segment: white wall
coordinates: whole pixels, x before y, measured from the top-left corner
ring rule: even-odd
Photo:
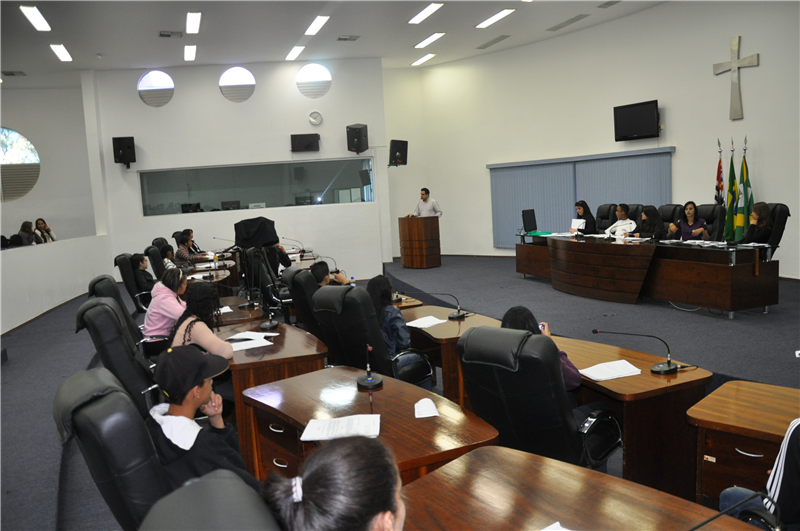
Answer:
[[[443,254],[512,254],[492,247],[489,173],[485,164],[553,158],[667,146],[677,147],[673,159],[673,202],[711,203],[717,160],[717,137],[724,143],[723,163],[727,174],[732,136],[737,149],[733,158],[738,176],[744,136],[748,138],[747,156],[755,200],[786,203],[792,213],[776,258],[781,261],[781,276],[800,279],[800,189],[798,181],[800,135],[798,30],[800,18],[797,2],[667,2],[619,20],[524,47],[413,71],[401,70],[384,72],[388,138],[414,135],[409,147],[409,166],[401,171],[390,169],[393,218],[412,209],[423,179],[445,212],[440,224]],[[664,130],[659,139],[614,143],[612,107],[658,98]],[[730,60],[730,38],[741,35],[741,57],[759,52],[761,65],[740,71],[744,112],[744,120],[729,121],[730,73],[714,77],[711,65]],[[411,91],[422,95],[416,106],[405,108]],[[415,154],[423,142],[425,151],[421,169]],[[399,255],[397,237],[393,234],[393,254]],[[403,170],[409,178],[395,178]]]
[[[31,141],[39,153],[41,164],[40,176],[35,186],[25,197],[2,204],[2,234],[9,236],[18,232],[22,222],[44,218],[60,240],[95,235],[95,229],[91,194],[88,176],[87,150],[81,93],[80,89],[2,89],[2,126],[19,132]]]

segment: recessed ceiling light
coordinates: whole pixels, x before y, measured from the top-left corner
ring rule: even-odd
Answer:
[[[201,21],[202,13],[198,12],[187,12],[186,23],[186,34],[198,34],[200,26]]]
[[[410,24],[418,24],[422,22],[436,11],[444,5],[441,3],[432,3],[421,11],[408,22]]]
[[[422,64],[439,54],[427,54],[410,65],[413,66],[417,66]]]
[[[482,29],[488,27],[496,22],[509,15],[515,11],[515,9],[505,9],[500,12],[486,20],[476,26],[476,28]]]
[[[196,57],[197,45],[186,45],[184,48],[184,61],[194,61]]]
[[[51,48],[58,57],[62,62],[68,62],[72,61],[72,58],[66,49],[62,44],[54,44],[50,46]]]
[[[297,58],[304,49],[306,47],[302,46],[296,46],[292,48],[292,49],[286,57],[285,60],[290,61],[292,61]]]
[[[426,47],[440,38],[446,34],[444,33],[435,33],[415,46],[418,50]]]
[[[328,16],[317,16],[315,19],[307,29],[305,35],[313,36],[317,34],[319,30],[323,27],[330,17]]]
[[[20,6],[20,9],[27,18],[35,28],[36,30],[41,31],[50,31],[51,29],[49,25],[39,11],[35,6]]]

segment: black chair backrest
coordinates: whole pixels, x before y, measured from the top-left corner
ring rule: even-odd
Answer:
[[[136,407],[115,377],[104,367],[78,373],[67,379],[55,395],[53,413],[62,444],[66,444],[74,435],[93,478],[106,503],[122,528],[127,531],[136,531],[153,504],[172,490],[145,424]]]
[[[629,219],[634,221],[638,227],[641,223],[641,216],[643,208],[643,205],[639,204],[629,204],[629,208],[628,217]]]
[[[153,239],[152,244],[154,246],[158,249],[160,250],[161,247],[168,244],[168,240],[162,237],[158,237]]]
[[[88,289],[88,297],[108,297],[114,299],[117,303],[121,311],[122,316],[125,320],[126,326],[133,340],[137,343],[143,339],[143,333],[132,317],[127,311],[116,280],[111,275],[100,275],[90,281]]]
[[[160,249],[152,245],[144,248],[144,255],[148,258],[150,265],[153,270],[156,280],[160,280],[165,270],[163,259],[161,258]]]
[[[596,226],[598,233],[604,231],[616,222],[616,204],[603,204],[598,207],[595,218],[596,222]]]
[[[564,387],[562,370],[557,347],[549,337],[524,331],[490,327],[478,327],[467,330],[458,341],[457,348],[467,391],[476,414],[498,430],[500,445],[575,464],[581,464],[583,453],[582,440]]]
[[[145,313],[146,309],[139,300],[139,299],[136,295],[139,293],[132,267],[130,262],[131,254],[127,253],[123,253],[116,256],[114,260],[115,265],[118,267],[125,287],[134,303],[138,313]]]
[[[218,469],[182,486],[154,504],[138,531],[158,531],[168,529],[174,531],[194,531],[200,529],[211,531],[227,531],[233,529],[243,531],[279,531],[280,528],[262,498],[238,476],[230,470]]]
[[[175,249],[177,250],[180,245],[180,239],[183,234],[182,231],[175,231],[177,232],[173,232],[172,237],[174,240],[176,245]]]
[[[723,241],[726,216],[726,212],[722,205],[714,204],[705,204],[697,206],[697,217],[705,220],[707,225],[707,229],[710,235],[710,240],[715,241]]]
[[[319,287],[310,271],[293,266],[283,270],[282,283],[288,287],[297,314],[302,321],[305,330],[324,342],[323,334],[313,309],[312,299]]]
[[[323,334],[323,339],[335,364],[341,364],[366,370],[367,346],[371,346],[370,365],[373,370],[383,375],[393,377],[393,367],[386,344],[378,324],[371,298],[364,288],[349,286],[323,286],[316,291],[312,298],[313,309]]]
[[[778,247],[782,237],[788,217],[791,215],[787,205],[778,203],[768,203],[767,205],[771,212],[772,230],[772,234],[768,243],[771,247],[774,254]]]
[[[139,351],[127,328],[122,312],[114,299],[105,297],[98,297],[85,302],[78,310],[76,318],[76,332],[86,328],[89,332],[96,350],[104,367],[111,371],[132,398],[142,417],[146,418],[153,403],[161,401],[161,394],[154,390],[145,394],[141,393],[155,384],[149,368],[150,364]]]
[[[668,232],[670,224],[675,222],[680,219],[682,209],[682,205],[678,204],[666,204],[658,207],[658,211],[664,223],[664,229]]]

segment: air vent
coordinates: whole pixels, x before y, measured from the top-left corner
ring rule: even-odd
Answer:
[[[360,36],[354,35],[340,35],[337,39],[337,41],[350,42],[355,41],[360,38]]]
[[[159,33],[159,37],[164,38],[182,38],[183,34],[183,32],[177,31],[160,31]]]
[[[477,47],[476,49],[484,50],[510,37],[509,35],[502,35],[485,43]]]
[[[585,14],[580,14],[568,20],[557,25],[547,29],[546,31],[557,31],[563,28],[581,20],[590,16],[591,15]]]
[[[597,6],[597,8],[604,9],[608,8],[621,2],[621,0],[616,0],[612,1],[609,1]]]
[[[19,71],[3,71],[1,72],[3,76],[14,77],[26,76],[25,72]]]

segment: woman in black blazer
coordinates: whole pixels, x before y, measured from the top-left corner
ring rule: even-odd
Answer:
[[[579,200],[575,204],[577,219],[585,220],[585,227],[582,229],[569,228],[571,233],[580,232],[583,234],[596,234],[596,222],[587,203],[583,200]]]

